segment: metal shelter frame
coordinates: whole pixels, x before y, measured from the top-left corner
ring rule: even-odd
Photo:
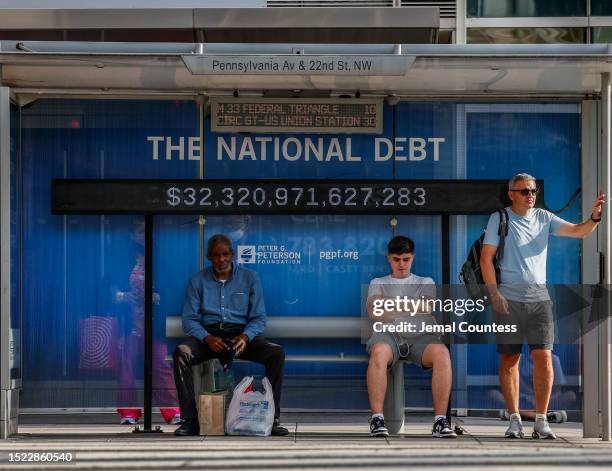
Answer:
[[[591,198],[599,188],[609,196],[612,192],[611,171],[612,45],[581,45],[503,46],[378,44],[374,45],[329,44],[177,44],[35,42],[0,41],[0,437],[5,438],[17,432],[19,379],[11,379],[10,370],[14,357],[10,320],[11,304],[10,212],[11,208],[10,159],[10,102],[23,105],[39,97],[90,98],[181,98],[239,93],[256,96],[325,96],[354,95],[384,97],[392,103],[401,99],[438,100],[450,99],[489,102],[563,100],[582,104],[582,164],[583,212],[589,212]],[[408,64],[401,74],[388,75],[383,67],[377,74],[327,75],[212,74],[195,70],[193,63],[221,56],[246,60],[267,57],[274,59],[296,56],[319,59],[331,56],[366,56],[381,59],[383,64]],[[598,366],[584,373],[583,428],[585,437],[600,437],[606,441],[612,440],[612,323],[609,317],[595,333],[599,341],[585,343],[583,363]],[[611,210],[607,203],[596,238],[583,242],[583,283],[598,282],[609,284],[612,274]]]

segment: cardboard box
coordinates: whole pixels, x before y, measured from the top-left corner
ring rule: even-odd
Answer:
[[[227,392],[223,391],[218,393],[208,393],[199,395],[199,421],[200,435],[225,435],[225,404]]]

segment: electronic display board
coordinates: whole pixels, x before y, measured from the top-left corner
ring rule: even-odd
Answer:
[[[383,99],[344,99],[256,98],[212,97],[211,102],[211,128],[213,132],[311,133],[344,133],[377,134],[382,133],[383,115]]]
[[[497,180],[459,181],[455,180],[415,180],[385,181],[307,180],[299,182],[294,180],[70,180],[54,179],[52,183],[52,213],[58,214],[343,214],[488,214],[506,204],[507,181]],[[539,202],[545,201],[542,192]]]

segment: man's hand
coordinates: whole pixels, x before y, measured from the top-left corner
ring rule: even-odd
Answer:
[[[597,224],[602,217],[603,204],[606,202],[606,196],[604,193],[600,192],[594,203],[590,217],[583,222],[578,224],[567,223],[567,222],[560,227],[557,233],[558,236],[561,236],[577,238],[584,238],[593,232],[597,226]]]
[[[212,335],[208,335],[204,340],[207,346],[216,353],[219,353],[223,351],[227,351],[229,348],[221,338]]]
[[[600,192],[593,206],[592,213],[591,215],[593,219],[601,219],[602,211],[602,206],[605,202],[605,194],[601,192]]]
[[[244,351],[246,347],[248,342],[248,337],[243,333],[233,338],[233,342],[234,346],[235,354],[236,357],[240,356]]]
[[[495,311],[502,314],[509,314],[508,301],[498,292],[491,296],[492,302],[492,306]]]

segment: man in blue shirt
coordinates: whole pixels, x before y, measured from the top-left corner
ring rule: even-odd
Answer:
[[[191,367],[212,358],[220,358],[226,362],[235,356],[265,365],[266,374],[272,386],[275,405],[275,417],[271,435],[286,435],[289,431],[280,425],[280,403],[285,355],[282,347],[267,340],[261,336],[266,324],[266,315],[261,282],[255,271],[235,265],[232,261],[234,254],[231,241],[226,235],[218,234],[208,239],[207,256],[212,265],[192,277],[187,287],[182,314],[183,330],[188,337],[175,349],[173,354],[174,374],[183,423],[174,433],[179,436],[199,435],[199,426]]]
[[[505,240],[503,257],[499,265],[499,280],[496,275],[494,261],[500,239],[498,234],[499,212],[492,214],[488,223],[481,255],[481,270],[492,300],[493,316],[497,324],[512,327],[517,331],[497,334],[497,349],[500,356],[499,376],[502,391],[510,417],[510,424],[505,434],[506,438],[523,438],[523,431],[519,408],[519,364],[523,341],[527,341],[533,362],[533,383],[535,395],[535,420],[532,438],[556,439],[550,427],[546,416],[550,399],[554,376],[551,353],[553,348],[554,332],[552,305],[546,286],[546,266],[549,235],[584,238],[592,232],[600,221],[605,195],[600,193],[593,206],[590,218],[580,224],[572,224],[541,208],[535,208],[537,190],[535,177],[522,173],[514,176],[509,182],[508,196],[512,204],[506,209],[508,216],[508,234]]]

